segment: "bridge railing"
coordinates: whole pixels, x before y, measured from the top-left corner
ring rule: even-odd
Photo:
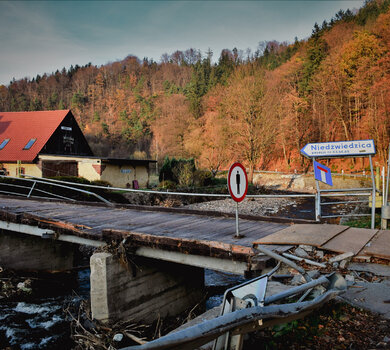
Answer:
[[[93,192],[85,190],[75,187],[76,185],[78,186],[79,184],[67,182],[64,182],[66,185],[60,183],[56,183],[51,181],[46,181],[49,179],[45,179],[27,176],[27,175],[23,178],[0,175],[0,178],[7,179],[12,180],[10,181],[0,182],[0,188],[6,188],[6,190],[0,189],[0,193],[10,194],[29,198],[62,199],[72,201],[76,201],[76,199],[69,197],[64,196],[56,193],[47,191],[36,187],[37,184],[42,184],[49,185],[56,187],[68,190],[86,194],[92,196],[101,201],[109,205],[113,204],[101,196]],[[33,192],[36,192],[40,194],[48,195],[50,197],[46,197],[42,195],[38,196],[33,195]],[[11,191],[11,189],[16,189],[18,190]]]
[[[49,183],[54,183],[72,185],[89,188],[102,189],[110,191],[117,191],[139,193],[159,194],[164,195],[182,196],[207,197],[211,197],[228,198],[231,196],[228,194],[202,193],[176,192],[167,190],[165,191],[150,190],[138,189],[134,189],[118,187],[110,187],[88,184],[74,183],[60,180],[52,179],[44,179]],[[248,195],[245,197],[252,198],[314,198],[316,194],[290,194],[270,195],[263,194],[259,195]],[[31,179],[41,179],[26,175],[25,176]]]
[[[138,193],[178,196],[206,197],[215,198],[227,198],[231,196],[227,194],[203,193],[196,193],[180,192],[134,189],[78,183],[71,182],[53,179],[39,178],[27,175],[21,178],[0,175],[0,178],[11,179],[14,183],[0,181],[0,193],[10,194],[32,198],[60,199],[72,201],[78,201],[70,196],[61,195],[56,193],[47,191],[43,189],[37,188],[37,184],[43,184],[66,190],[66,192],[72,191],[92,196],[99,201],[109,205],[114,205],[102,196],[90,190],[95,189],[106,191],[114,191]],[[352,191],[347,190],[334,192],[330,191],[326,191],[320,196],[325,197],[369,197],[372,193],[365,189],[352,189]],[[315,198],[317,194],[304,194],[269,194],[247,195],[248,198]],[[368,200],[348,200],[340,202],[327,202],[321,203],[321,206],[340,204],[351,205],[349,204],[368,203]],[[345,214],[324,216],[324,218],[329,218],[345,216],[365,216],[366,214]],[[11,191],[11,187],[18,190]],[[33,193],[39,194],[36,197]],[[6,187],[6,190],[1,189]],[[81,188],[88,188],[89,190]]]

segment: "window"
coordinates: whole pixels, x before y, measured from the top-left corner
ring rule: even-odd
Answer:
[[[29,140],[29,141],[23,149],[26,150],[28,150],[32,147],[36,140],[36,138],[32,139]]]
[[[0,146],[0,150],[2,150],[7,144],[10,140],[11,139],[5,139],[1,142]]]

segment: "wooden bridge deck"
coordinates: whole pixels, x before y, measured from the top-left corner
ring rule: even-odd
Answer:
[[[70,203],[66,202],[21,199],[12,197],[0,196],[0,220],[54,230],[57,234],[66,234],[94,240],[108,242],[112,240],[122,241],[124,237],[133,248],[146,247],[197,255],[226,259],[250,263],[251,258],[256,255],[253,246],[253,242],[288,227],[289,223],[281,223],[240,219],[240,233],[245,237],[241,238],[235,238],[235,219],[231,217],[214,217],[199,215],[157,211],[133,209]],[[274,246],[275,250],[284,251],[286,247]]]
[[[125,242],[125,246],[138,255],[141,249],[150,249],[144,256],[162,258],[161,252],[170,252],[183,254],[179,256],[171,255],[171,259],[182,259],[184,255],[200,256],[204,258],[216,258],[242,263],[250,269],[264,269],[268,257],[259,258],[258,253],[254,248],[259,244],[270,244],[269,248],[280,253],[288,249],[293,245],[308,244],[326,250],[342,253],[351,252],[355,255],[365,255],[390,259],[390,248],[389,243],[390,231],[383,231],[351,228],[335,225],[297,225],[291,226],[287,223],[281,223],[257,220],[240,219],[240,233],[245,237],[235,238],[235,219],[231,217],[201,215],[197,212],[189,211],[183,213],[175,211],[158,211],[158,208],[131,209],[122,207],[117,208],[87,204],[74,204],[66,202],[21,199],[12,197],[0,196],[0,221],[33,226],[54,231],[58,235],[71,235],[94,241],[111,242]]]
[[[65,202],[50,202],[0,197],[0,209],[3,215],[20,216],[31,218],[68,223],[81,230],[83,234],[89,238],[98,240],[102,238],[103,230],[118,230],[143,233],[159,236],[166,236],[179,238],[203,240],[217,241],[230,244],[237,244],[250,247],[254,241],[285,228],[288,224],[260,221],[240,220],[240,231],[245,237],[240,239],[234,238],[235,230],[235,219],[228,217],[212,217],[177,213],[142,210],[73,204]]]

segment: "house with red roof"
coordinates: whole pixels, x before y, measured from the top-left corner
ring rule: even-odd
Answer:
[[[73,176],[83,177],[89,180],[100,180],[107,181],[117,187],[130,187],[135,183],[141,186],[146,186],[149,179],[149,164],[154,161],[144,160],[117,159],[111,158],[95,157],[71,110],[56,110],[54,111],[15,112],[0,112],[0,169],[10,176],[19,176],[23,174],[36,177]]]

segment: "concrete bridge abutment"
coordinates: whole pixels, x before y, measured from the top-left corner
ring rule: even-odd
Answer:
[[[91,274],[91,300],[92,318],[107,323],[130,319],[136,322],[152,322],[160,317],[173,316],[177,315],[199,303],[204,296],[204,269],[170,262],[140,257],[135,257],[130,267],[120,263],[118,258],[110,253],[94,253],[90,258]]]
[[[45,239],[27,234],[0,229],[0,267],[18,271],[57,272],[70,270],[74,267],[75,251],[78,247],[71,243],[54,241],[51,239]]]

